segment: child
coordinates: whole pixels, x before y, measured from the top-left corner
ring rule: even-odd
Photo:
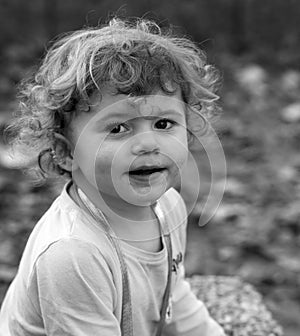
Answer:
[[[187,148],[191,145],[198,119],[203,123],[199,111],[206,115],[216,110],[215,101],[217,97],[213,92],[215,78],[211,67],[205,65],[202,53],[191,41],[162,34],[157,24],[140,19],[133,25],[115,18],[108,25],[98,29],[86,29],[65,36],[50,49],[34,79],[24,85],[20,114],[9,129],[19,148],[28,149],[27,153],[38,153],[38,162],[41,175],[57,174],[69,176],[70,180],[34,229],[28,241],[17,274],[4,299],[0,316],[0,336],[69,335],[124,335],[177,335],[217,336],[224,335],[222,328],[210,317],[202,302],[197,300],[184,278],[183,256],[185,249],[186,210],[181,197],[173,187],[179,184],[181,170],[187,158]]]

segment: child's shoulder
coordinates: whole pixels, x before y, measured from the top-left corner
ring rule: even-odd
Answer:
[[[168,189],[165,193],[164,193],[158,201],[167,219],[170,219],[170,222],[177,223],[181,223],[186,224],[187,216],[187,212],[185,204],[183,199],[177,190],[173,188]]]
[[[23,255],[20,267],[24,267],[29,270],[32,270],[37,261],[46,254],[49,255],[54,251],[62,256],[67,253],[77,253],[83,247],[95,252],[96,246],[100,246],[110,248],[105,235],[100,232],[95,226],[91,225],[80,209],[73,201],[68,194],[66,185],[60,195],[54,201],[50,207],[40,219],[34,228],[27,242]]]
[[[162,206],[173,209],[172,210],[172,211],[186,213],[186,209],[184,201],[182,197],[178,191],[174,188],[170,188],[163,194],[159,200],[159,202]]]

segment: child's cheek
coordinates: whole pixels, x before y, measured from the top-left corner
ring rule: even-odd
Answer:
[[[174,151],[174,158],[177,165],[180,170],[184,167],[188,159],[188,153],[189,153],[187,144],[186,137],[183,137],[180,142],[181,143],[178,143],[176,147],[176,151]]]
[[[124,155],[122,150],[119,150],[110,145],[103,145],[97,153],[95,161],[95,167],[97,175],[101,175],[107,179],[112,180],[115,176],[118,180],[121,173],[122,175],[124,162],[125,160]]]
[[[97,173],[104,174],[110,174],[112,167],[113,155],[114,154],[107,149],[100,148],[96,154],[95,161],[95,168],[97,172]]]

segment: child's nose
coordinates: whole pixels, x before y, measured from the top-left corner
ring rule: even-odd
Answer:
[[[131,149],[133,154],[138,155],[142,154],[147,153],[159,152],[160,150],[159,145],[153,133],[151,132],[145,132],[147,133],[142,133],[134,137],[132,147]]]

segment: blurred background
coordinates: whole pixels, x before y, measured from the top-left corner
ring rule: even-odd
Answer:
[[[215,126],[223,146],[227,162],[227,185],[222,202],[213,219],[204,227],[198,227],[197,212],[193,213],[189,219],[186,267],[188,275],[199,274],[237,275],[254,286],[263,294],[266,305],[284,328],[285,336],[299,336],[300,326],[300,131],[300,2],[296,0],[172,0],[133,0],[125,2],[117,0],[64,0],[0,0],[0,200],[0,304],[8,286],[15,274],[26,241],[35,223],[57,195],[61,187],[61,183],[34,186],[23,172],[17,168],[21,162],[18,157],[10,158],[7,147],[3,141],[3,130],[17,106],[16,95],[16,86],[21,79],[32,71],[42,58],[49,41],[59,34],[86,26],[97,25],[113,15],[123,16],[143,16],[155,20],[162,26],[174,25],[177,32],[192,37],[206,52],[210,63],[219,67],[223,80],[223,85],[219,92],[224,111]]]

